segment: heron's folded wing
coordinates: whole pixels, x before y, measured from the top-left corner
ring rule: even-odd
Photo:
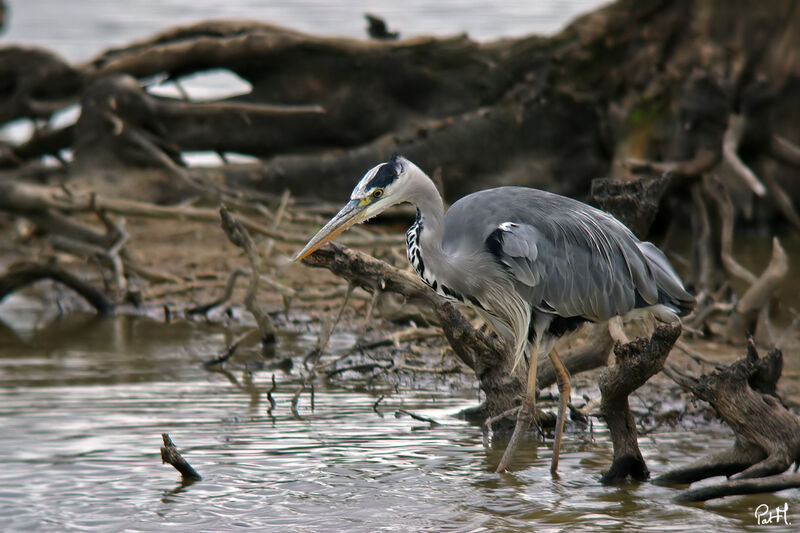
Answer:
[[[557,214],[536,225],[516,222],[503,222],[486,240],[487,247],[507,270],[519,288],[527,293],[534,307],[566,317],[580,316],[593,320],[604,320],[618,314],[624,314],[636,306],[637,296],[648,303],[655,303],[658,297],[658,290],[649,266],[634,237],[620,224],[613,219],[591,218],[566,213],[561,216]]]

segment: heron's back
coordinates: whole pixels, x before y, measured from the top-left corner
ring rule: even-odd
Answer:
[[[510,279],[516,292],[537,310],[563,317],[578,317],[598,321],[625,314],[636,308],[662,304],[681,316],[693,307],[694,298],[686,292],[680,279],[664,255],[651,243],[639,241],[626,226],[607,213],[576,200],[544,191],[522,187],[500,187],[471,194],[454,203],[445,214],[442,248],[451,257],[471,258],[484,278],[498,276]],[[489,268],[491,263],[502,268]]]

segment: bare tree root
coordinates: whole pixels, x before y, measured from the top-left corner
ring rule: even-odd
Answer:
[[[706,202],[699,184],[693,184],[691,191],[694,208],[692,212],[692,228],[694,232],[692,243],[692,278],[698,291],[708,291],[712,283],[712,278],[715,270],[713,257],[711,227]]]
[[[271,317],[260,308],[257,299],[257,292],[260,280],[259,276],[261,268],[261,257],[252,238],[241,222],[230,214],[223,205],[219,210],[222,228],[231,243],[243,249],[247,254],[250,265],[250,281],[245,299],[245,306],[255,319],[260,333],[262,345],[274,344],[276,340],[276,331]]]
[[[691,159],[679,161],[664,161],[662,162],[631,158],[625,162],[625,166],[633,172],[652,172],[682,178],[692,178],[702,174],[712,169],[720,161],[720,153],[713,150],[707,149],[699,149]]]
[[[168,206],[104,196],[90,192],[66,192],[63,188],[42,186],[15,182],[0,182],[0,209],[23,216],[42,215],[53,211],[70,214],[103,211],[107,213],[136,217],[216,222],[220,218],[216,209],[178,205]],[[273,229],[240,214],[239,219],[248,231],[269,237],[278,241],[301,244],[306,242],[308,236],[304,233]],[[403,243],[403,239],[397,236],[372,236],[366,239],[362,236],[344,235],[340,241],[361,246],[372,246]]]
[[[210,310],[223,304],[230,300],[233,294],[236,280],[241,276],[247,276],[248,273],[243,268],[238,268],[231,271],[226,282],[224,290],[222,295],[207,303],[193,306],[185,311],[186,315],[206,315]]]
[[[760,359],[751,337],[748,344],[746,357],[711,373],[697,378],[686,375],[675,367],[669,366],[664,369],[665,373],[682,387],[701,399],[710,403],[718,415],[735,432],[735,442],[731,448],[661,475],[653,481],[660,484],[684,484],[715,476],[723,475],[736,479],[764,478],[781,474],[793,464],[800,462],[800,419],[785,408],[775,393],[776,385],[781,373],[783,358],[780,350],[774,349]],[[749,493],[760,484],[728,482],[679,496],[683,501],[698,501],[733,494]],[[795,476],[782,479],[772,478],[764,481],[759,490],[772,486],[797,486]]]
[[[735,495],[759,494],[775,492],[792,488],[800,488],[800,474],[793,473],[752,479],[739,479],[717,484],[684,491],[675,498],[676,501],[686,503],[703,501]]]
[[[661,371],[672,347],[680,335],[681,331],[680,323],[657,326],[650,339],[640,338],[623,345],[617,344],[614,350],[616,357],[616,363],[602,372],[599,383],[601,394],[601,414],[610,430],[614,453],[612,465],[600,480],[605,484],[617,483],[629,478],[640,481],[645,480],[649,477],[649,472],[638,446],[636,423],[630,408],[628,398],[630,394],[640,387],[652,376]]]
[[[741,298],[730,315],[726,326],[725,337],[728,342],[740,340],[746,332],[754,332],[757,318],[760,311],[768,305],[776,292],[787,276],[789,271],[788,257],[780,244],[778,238],[774,236],[772,255],[769,263],[757,280],[747,290]]]
[[[764,196],[767,192],[764,185],[755,174],[741,159],[738,154],[740,144],[745,131],[746,123],[746,117],[738,114],[732,114],[729,118],[728,126],[723,137],[722,144],[723,160],[733,172],[752,192],[758,196]]]
[[[751,285],[756,282],[756,276],[734,259],[732,253],[734,225],[735,219],[734,209],[729,195],[723,184],[709,174],[703,181],[704,190],[716,203],[720,221],[720,255],[722,264],[729,276],[738,278]]]
[[[99,290],[62,269],[56,266],[31,263],[21,263],[10,268],[4,275],[0,276],[0,301],[13,292],[25,286],[43,279],[50,279],[66,286],[73,290],[85,299],[101,314],[111,314],[115,308],[114,302]]]

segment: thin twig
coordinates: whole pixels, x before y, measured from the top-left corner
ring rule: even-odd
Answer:
[[[205,304],[199,304],[188,309],[184,312],[189,316],[197,314],[206,315],[210,310],[227,302],[232,296],[236,280],[239,277],[248,274],[243,268],[237,268],[230,273],[226,282],[223,294],[219,297]]]
[[[395,415],[398,419],[402,415],[406,415],[412,418],[412,419],[428,423],[432,425],[439,425],[441,424],[431,418],[415,414],[411,412],[401,409],[395,410]]]

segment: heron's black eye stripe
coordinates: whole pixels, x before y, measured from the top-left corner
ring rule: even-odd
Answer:
[[[380,198],[383,194],[383,190],[381,189],[376,189],[372,192],[372,196],[375,198]]]

